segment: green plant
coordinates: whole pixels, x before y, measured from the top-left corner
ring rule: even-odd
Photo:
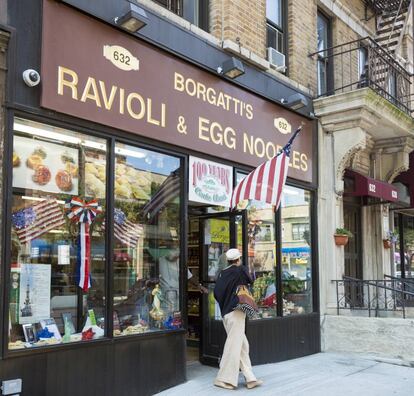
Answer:
[[[389,231],[388,230],[386,239],[387,239],[393,243],[396,243],[399,239],[399,233],[396,231]]]
[[[289,274],[284,276],[282,281],[283,289],[284,293],[287,294],[295,293],[299,293],[303,291],[305,286],[305,281],[302,280],[294,276]]]
[[[335,235],[344,235],[350,237],[348,238],[352,238],[353,236],[353,235],[350,231],[345,228],[336,228]]]

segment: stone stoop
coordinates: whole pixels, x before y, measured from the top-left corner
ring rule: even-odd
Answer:
[[[350,316],[325,315],[321,317],[321,347],[323,352],[339,352],[354,353],[384,359],[389,359],[400,362],[402,364],[414,367],[414,319],[406,318],[407,319],[389,317],[385,318]]]

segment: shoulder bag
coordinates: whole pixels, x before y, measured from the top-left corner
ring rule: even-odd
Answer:
[[[256,303],[247,285],[240,285],[237,287],[236,294],[238,299],[238,303],[235,309],[244,312],[249,319],[253,319],[257,316],[258,308]]]

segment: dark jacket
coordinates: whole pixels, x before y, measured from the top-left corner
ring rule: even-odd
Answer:
[[[220,272],[217,278],[214,290],[214,296],[220,307],[222,318],[228,313],[232,312],[238,303],[238,299],[236,293],[237,287],[240,285],[247,285],[252,283],[252,280],[245,266],[241,265],[239,266],[231,265]]]

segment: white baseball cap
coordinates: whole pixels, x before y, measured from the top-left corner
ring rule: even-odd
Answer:
[[[226,257],[228,261],[231,261],[239,259],[242,255],[238,249],[236,248],[231,248],[233,249],[229,249],[226,253]]]

